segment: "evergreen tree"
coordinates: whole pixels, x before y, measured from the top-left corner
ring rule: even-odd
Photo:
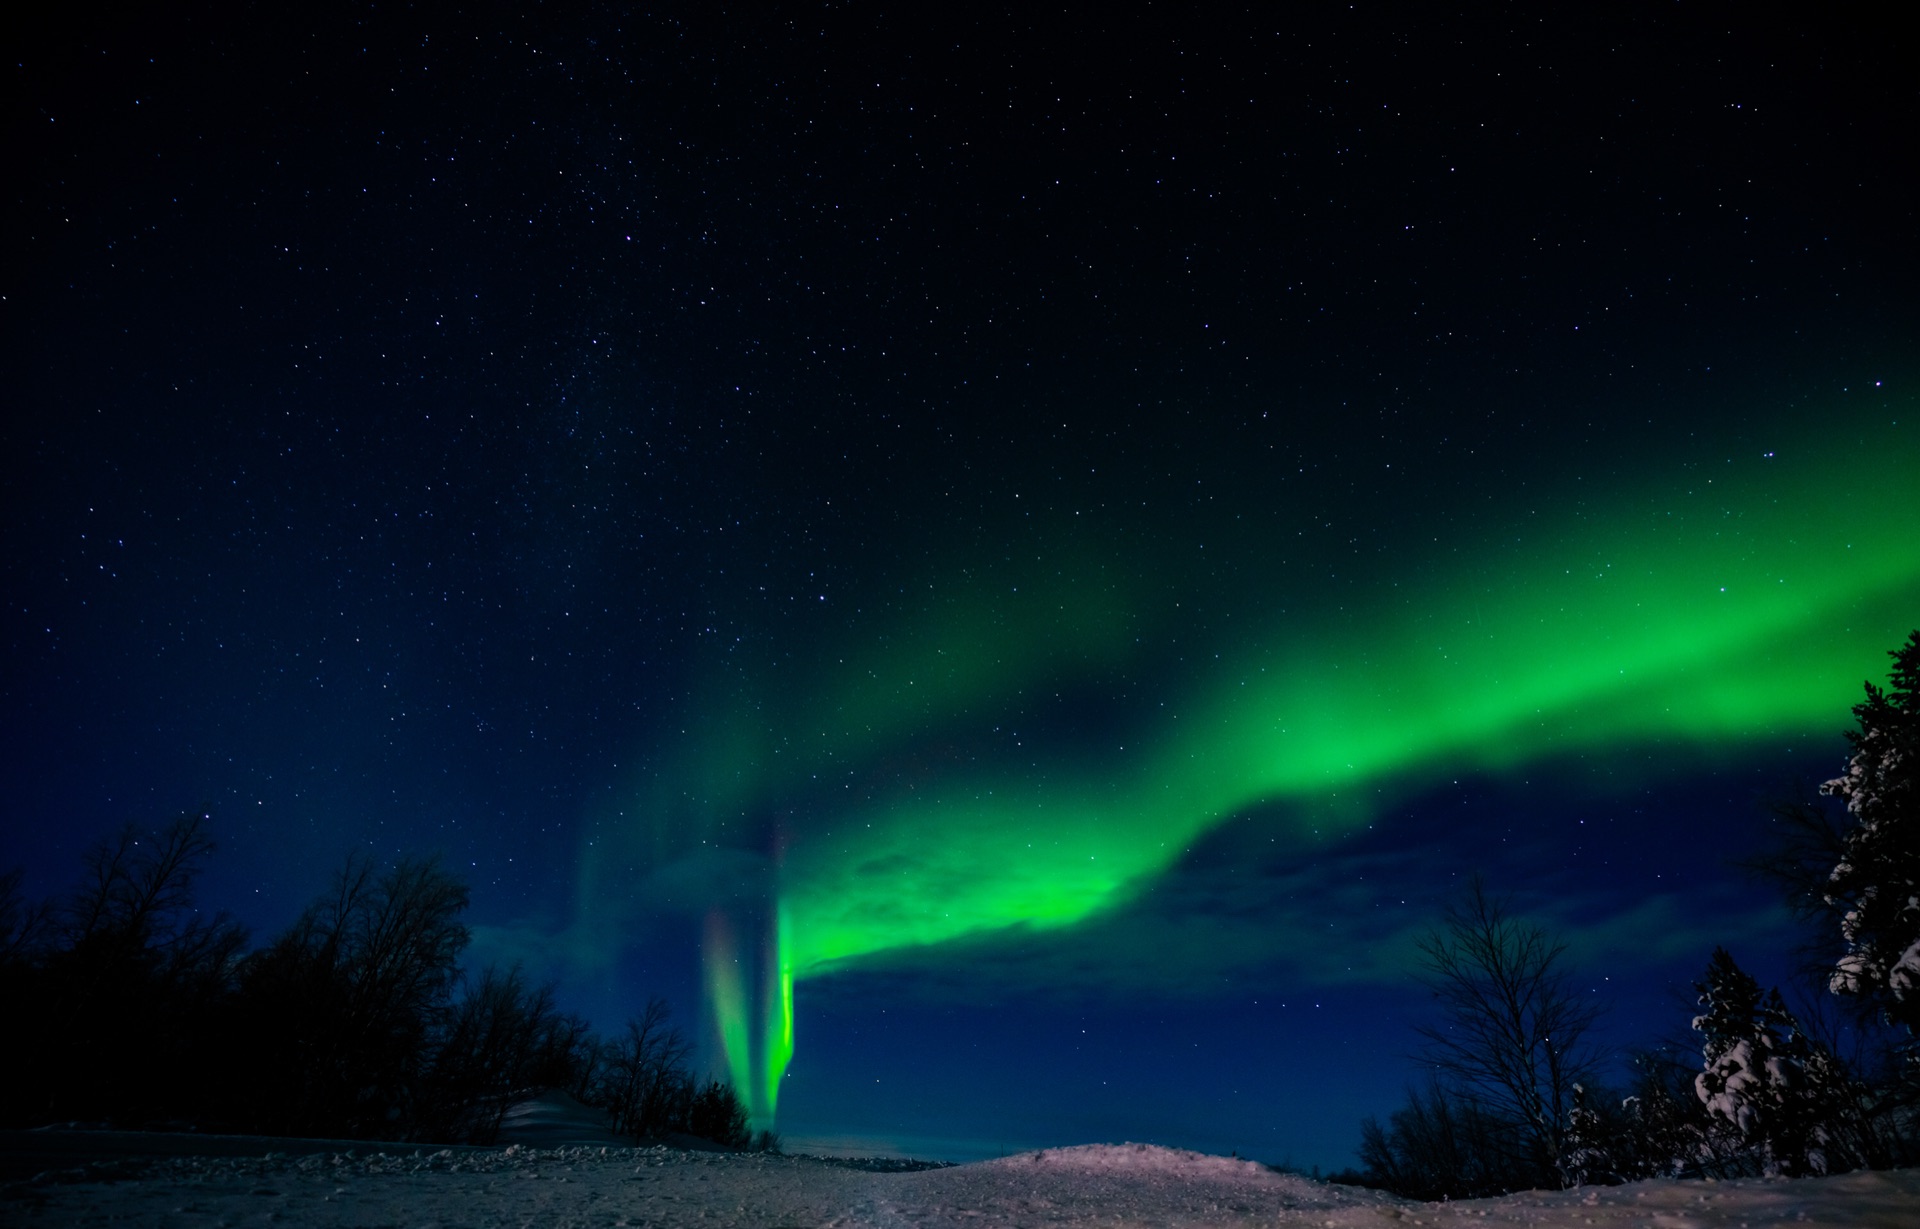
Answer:
[[[1696,1092],[1711,1117],[1745,1139],[1763,1110],[1766,1091],[1763,1076],[1756,1071],[1752,1024],[1760,999],[1760,989],[1723,948],[1716,948],[1710,959],[1705,981],[1696,984],[1704,1010],[1691,1021],[1692,1029],[1702,1034],[1706,1069],[1695,1078]]]
[[[1828,1172],[1837,1166],[1831,1126],[1842,1090],[1835,1086],[1837,1066],[1825,1049],[1810,1041],[1776,989],[1764,993],[1723,948],[1714,950],[1704,982],[1698,984],[1703,1012],[1693,1020],[1693,1028],[1703,1034],[1704,1070],[1695,1078],[1695,1090],[1710,1119],[1710,1143],[1731,1144],[1736,1152],[1744,1150],[1760,1173],[1794,1175]]]
[[[1622,1125],[1612,1139],[1612,1158],[1622,1179],[1631,1180],[1699,1175],[1722,1176],[1713,1166],[1705,1110],[1695,1092],[1691,1068],[1666,1051],[1649,1049],[1631,1055],[1632,1093],[1622,1101]]]
[[[1609,1125],[1593,1104],[1584,1085],[1575,1083],[1558,1165],[1563,1185],[1569,1187],[1593,1184],[1611,1184],[1619,1181]]]
[[[1822,792],[1844,801],[1852,822],[1825,884],[1824,902],[1838,914],[1843,949],[1829,974],[1829,989],[1869,1007],[1900,1037],[1892,1046],[1893,1067],[1862,1116],[1863,1154],[1876,1163],[1920,1155],[1920,633],[1918,629],[1895,651],[1888,690],[1865,683],[1866,699],[1852,709],[1859,727],[1847,735],[1853,749],[1845,775],[1822,784]]]
[[[1920,632],[1912,632],[1903,646],[1893,650],[1893,673],[1888,690],[1866,683],[1866,698],[1852,709],[1861,727],[1846,734],[1854,749],[1845,775],[1820,785],[1820,791],[1844,801],[1855,822],[1828,883],[1828,903],[1847,909],[1839,927],[1848,947],[1835,966],[1829,988],[1837,995],[1859,995],[1879,1005],[1888,1017],[1916,1032],[1920,1027]]]
[[[1814,941],[1803,950],[1810,982],[1823,985],[1851,1008],[1849,1025],[1807,1051],[1807,1068],[1812,1085],[1822,1089],[1829,1114],[1829,1162],[1884,1168],[1920,1162],[1920,990],[1920,808],[1920,631],[1894,652],[1890,684],[1884,692],[1869,682],[1864,701],[1853,709],[1859,727],[1848,735],[1853,747],[1845,775],[1822,784],[1820,792],[1845,804],[1845,810],[1802,800],[1775,806],[1773,846],[1746,865],[1785,890],[1788,905],[1813,927]],[[1844,1059],[1835,1048],[1842,1034],[1851,1037]],[[1820,1026],[1824,1012],[1816,1005],[1810,1020]]]
[[[1852,709],[1860,727],[1847,733],[1853,749],[1846,774],[1825,783],[1821,792],[1843,800],[1855,823],[1828,878],[1827,903],[1844,911],[1840,929],[1847,948],[1832,971],[1829,984],[1833,993],[1862,996],[1912,1033],[1920,1030],[1920,631],[1914,631],[1903,646],[1889,654],[1895,659],[1888,691],[1866,682],[1866,699]]]

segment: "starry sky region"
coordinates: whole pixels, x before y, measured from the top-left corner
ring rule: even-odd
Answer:
[[[203,809],[220,844],[202,895],[266,935],[290,921],[348,853],[438,854],[473,883],[474,961],[518,961],[607,1028],[656,992],[792,1145],[965,1158],[1041,1145],[1131,1138],[1334,1167],[1414,1077],[1415,940],[1474,873],[1561,934],[1613,1052],[1685,1030],[1690,981],[1716,943],[1777,981],[1801,936],[1774,899],[1730,864],[1767,839],[1766,805],[1834,772],[1858,689],[1920,617],[1920,444],[1915,437],[1914,89],[1900,35],[1841,17],[1687,5],[1581,14],[1545,6],[917,10],[841,4],[288,12],[196,4],[104,22],[54,11],[9,18],[4,355],[4,856],[43,894],[72,880],[82,848],[117,827]]]

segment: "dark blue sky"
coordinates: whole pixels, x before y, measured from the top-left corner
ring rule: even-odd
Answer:
[[[1796,935],[1770,897],[1727,864],[1765,841],[1765,802],[1837,767],[1849,703],[1920,614],[1920,557],[1908,525],[1915,343],[1911,47],[1847,19],[1688,6],[1605,13],[1338,5],[1295,11],[921,11],[834,5],[546,12],[189,6],[108,23],[41,12],[10,26],[3,299],[4,857],[48,894],[103,833],[203,808],[221,845],[203,892],[265,935],[288,923],[350,850],[439,853],[472,879],[478,956],[522,959],[608,1027],[655,991],[702,1030],[701,908],[791,897],[803,969],[780,1123],[787,1136],[952,1156],[1123,1136],[1336,1166],[1414,1074],[1411,940],[1473,872],[1568,936],[1581,984],[1614,1003],[1605,1039],[1622,1048],[1685,1028],[1685,984],[1719,942],[1764,976],[1785,976]],[[1232,688],[1270,669],[1288,722],[1353,732],[1356,758],[1315,786],[1214,747],[1252,738]],[[1490,644],[1455,681],[1399,691],[1419,636],[1455,615]],[[1812,597],[1717,614],[1657,577],[1722,568]],[[1644,574],[1645,626],[1553,587],[1588,565]],[[1113,884],[1004,856],[1026,836],[1049,848],[1086,837],[1131,868]],[[1621,649],[1634,691],[1568,681],[1595,652],[1580,628]]]

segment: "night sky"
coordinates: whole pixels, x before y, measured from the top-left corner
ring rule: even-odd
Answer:
[[[1851,706],[1920,616],[1920,369],[1913,48],[1892,30],[1732,5],[1543,6],[1073,9],[902,6],[422,8],[181,5],[109,20],[59,7],[7,18],[2,295],[0,857],[44,895],[74,880],[83,848],[119,826],[204,810],[220,847],[200,892],[266,937],[289,922],[351,852],[440,855],[473,883],[474,961],[518,961],[607,1029],[659,992],[689,1031],[795,1147],[959,1157],[1122,1138],[1337,1167],[1416,1076],[1414,941],[1473,873],[1568,938],[1579,985],[1612,1005],[1601,1039],[1615,1050],[1685,1031],[1690,982],[1718,942],[1769,981],[1787,976],[1798,932],[1774,897],[1729,865],[1767,839],[1766,803],[1838,770]]]

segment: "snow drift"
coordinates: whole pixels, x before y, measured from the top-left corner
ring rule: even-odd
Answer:
[[[968,1165],[889,1173],[822,1158],[597,1147],[246,1157],[137,1158],[48,1173],[7,1187],[0,1199],[0,1224],[57,1226],[102,1221],[135,1228],[267,1224],[296,1229],[388,1224],[494,1226],[712,1227],[891,1227],[1284,1226],[1383,1229],[1385,1225],[1682,1226],[1909,1226],[1920,1224],[1920,1171],[1858,1173],[1829,1178],[1702,1182],[1660,1181],[1427,1205],[1278,1173],[1256,1163],[1137,1144],[1052,1149]]]

